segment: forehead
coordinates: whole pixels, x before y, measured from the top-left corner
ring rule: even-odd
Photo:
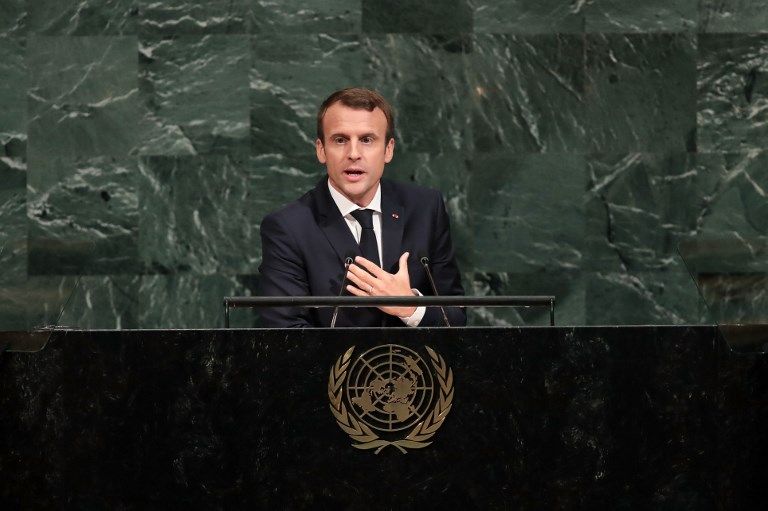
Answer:
[[[387,122],[386,117],[384,113],[381,109],[377,108],[370,112],[364,109],[355,109],[344,105],[340,103],[335,103],[327,109],[323,118],[323,130],[326,136],[332,134],[352,134],[373,133],[382,137],[386,134]]]

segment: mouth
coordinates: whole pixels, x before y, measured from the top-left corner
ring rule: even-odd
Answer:
[[[350,168],[343,171],[344,176],[350,181],[357,181],[363,178],[365,171],[361,169],[355,168]]]

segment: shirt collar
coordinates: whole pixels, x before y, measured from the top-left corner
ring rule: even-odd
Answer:
[[[354,211],[362,208],[350,200],[334,188],[328,180],[327,184],[330,194],[342,215],[342,216],[346,216]],[[379,213],[381,213],[381,187],[380,182],[377,185],[377,190],[371,202],[365,209],[369,209]]]

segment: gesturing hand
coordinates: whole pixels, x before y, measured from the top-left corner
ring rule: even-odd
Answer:
[[[355,264],[351,265],[349,271],[349,280],[355,284],[346,286],[349,292],[357,296],[410,296],[414,295],[411,288],[407,265],[409,253],[405,252],[399,259],[399,269],[397,273],[393,274],[388,273],[369,260],[359,256],[355,258]],[[388,314],[404,318],[411,316],[415,312],[416,307],[383,306],[378,308]]]

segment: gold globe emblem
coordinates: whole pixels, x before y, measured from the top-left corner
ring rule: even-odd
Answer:
[[[411,427],[429,411],[434,392],[432,375],[428,366],[416,352],[408,348],[392,344],[388,344],[370,349],[359,356],[351,366],[346,383],[347,397],[358,419],[374,429],[383,432],[395,432]]]
[[[392,446],[404,453],[409,449],[420,449],[431,444],[430,440],[442,425],[451,408],[453,399],[453,373],[442,357],[429,347],[425,347],[430,358],[422,358],[416,351],[400,345],[386,344],[369,349],[352,361],[353,346],[340,356],[330,371],[328,389],[331,410],[338,424],[354,441],[353,446],[359,449],[374,449],[377,454],[385,447]],[[407,429],[411,430],[406,436],[397,438],[398,432]],[[381,434],[391,439],[380,438]]]

